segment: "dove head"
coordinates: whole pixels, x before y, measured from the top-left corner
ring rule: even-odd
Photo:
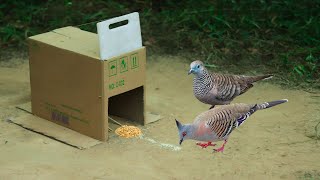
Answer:
[[[192,126],[191,124],[187,124],[183,125],[177,120],[176,119],[176,124],[178,129],[179,135],[179,140],[180,138],[179,144],[181,145],[183,141],[187,139],[191,139],[191,138],[193,135]]]
[[[190,69],[188,73],[188,75],[192,73],[196,75],[200,75],[205,69],[203,62],[199,60],[195,60],[197,61],[193,61],[190,65]]]

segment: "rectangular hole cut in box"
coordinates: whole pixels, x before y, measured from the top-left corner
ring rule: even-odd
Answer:
[[[131,123],[135,124],[144,125],[144,117],[145,119],[144,112],[144,87],[142,86],[132,90],[113,96],[108,99],[108,115],[112,116],[116,116],[122,119],[123,119],[127,120],[131,125]],[[108,121],[110,122],[110,120],[108,117]]]

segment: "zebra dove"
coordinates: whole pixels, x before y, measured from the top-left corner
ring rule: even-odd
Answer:
[[[253,85],[254,82],[265,79],[272,78],[273,75],[250,76],[236,75],[230,75],[214,73],[209,72],[201,61],[198,60],[191,63],[190,66],[189,74],[193,73],[195,76],[193,80],[193,92],[196,98],[203,103],[211,105],[210,109],[217,105],[225,105],[230,104],[233,99],[249,90]]]
[[[199,143],[195,144],[204,148],[217,145],[211,142],[224,141],[223,145],[219,148],[214,150],[215,152],[219,152],[223,151],[229,137],[233,130],[238,127],[244,122],[248,119],[248,117],[258,110],[269,108],[289,101],[287,99],[283,99],[259,104],[248,104],[240,103],[220,106],[206,111],[198,115],[195,119],[193,123],[183,125],[176,119],[176,123],[179,133],[180,140],[179,142],[180,146],[182,142],[187,139],[191,139],[199,141],[204,141],[209,143]]]

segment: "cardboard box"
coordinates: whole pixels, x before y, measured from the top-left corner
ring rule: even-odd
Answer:
[[[145,92],[146,70],[146,49],[142,45],[139,18],[138,13],[134,13],[98,23],[98,34],[85,31],[75,27],[66,27],[58,29],[42,34],[30,37],[28,40],[29,44],[29,53],[32,113],[37,116],[96,139],[104,141],[108,140],[108,114],[115,115],[129,120],[136,121],[143,125],[145,124]],[[129,19],[128,24],[114,29],[110,29],[106,26],[124,19]],[[108,32],[104,34],[106,28]]]

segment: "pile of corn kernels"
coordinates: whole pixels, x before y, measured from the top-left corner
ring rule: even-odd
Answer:
[[[140,129],[138,127],[132,126],[130,126],[124,125],[120,127],[115,130],[115,133],[120,136],[123,137],[128,138],[140,136],[142,133]]]

